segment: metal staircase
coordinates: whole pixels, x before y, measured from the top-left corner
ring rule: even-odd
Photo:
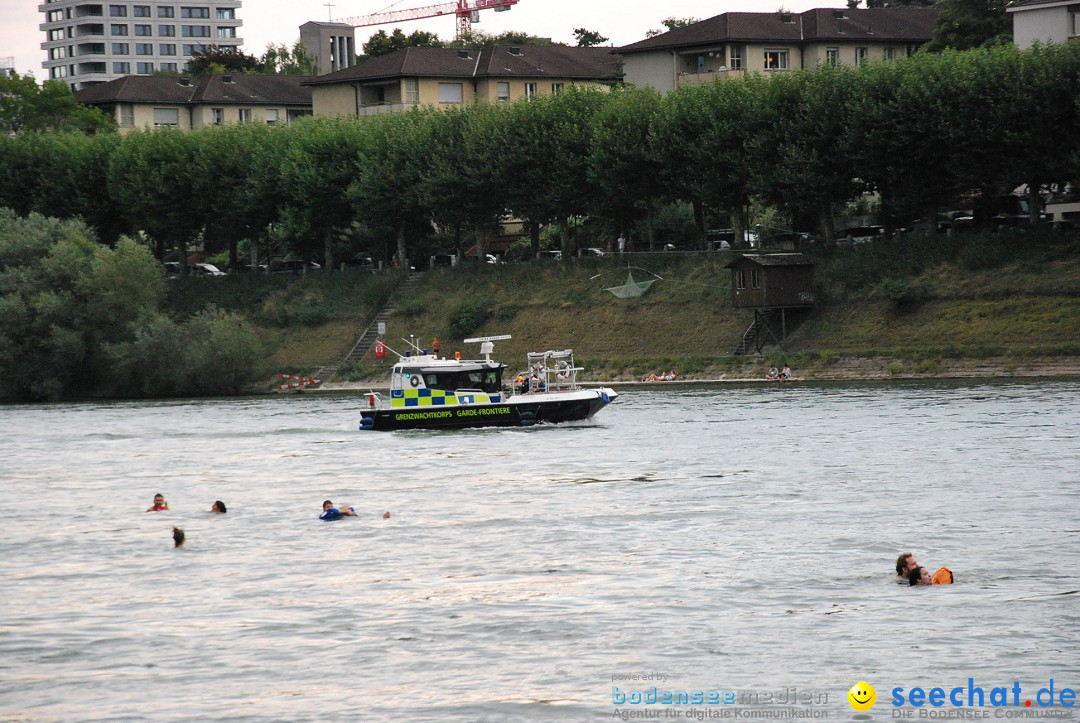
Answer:
[[[392,304],[394,298],[400,293],[416,282],[421,274],[415,271],[409,273],[391,296],[386,306],[381,309],[368,324],[347,354],[338,363],[325,365],[316,372],[313,378],[323,381],[327,381],[333,377],[341,366],[358,362],[368,354],[378,337],[379,324],[387,322],[394,311]]]

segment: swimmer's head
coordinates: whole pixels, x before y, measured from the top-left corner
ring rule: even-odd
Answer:
[[[227,512],[226,505],[222,501],[218,500],[212,504],[211,512],[223,514]]]
[[[324,511],[332,507],[333,507],[333,502],[329,500],[325,500],[322,507]]]
[[[174,527],[172,533],[173,531],[174,546],[178,548],[183,546],[185,541],[185,534],[183,528]]]

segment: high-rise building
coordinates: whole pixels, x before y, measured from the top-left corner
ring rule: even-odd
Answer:
[[[239,31],[242,21],[236,16],[242,0],[208,0],[199,3],[156,0],[112,0],[108,2],[94,2],[86,0],[46,0],[38,6],[46,18],[39,28],[47,34],[41,46],[47,57],[42,64],[50,79],[64,80],[75,90],[128,75],[151,75],[157,71],[184,71],[193,54],[212,47],[238,49],[243,41]]]

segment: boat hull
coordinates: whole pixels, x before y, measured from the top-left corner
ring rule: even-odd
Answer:
[[[388,431],[415,429],[445,429],[498,426],[530,426],[541,423],[547,424],[586,420],[619,396],[612,389],[602,388],[562,393],[514,395],[502,403],[471,404],[440,407],[393,407],[364,411],[361,416],[360,430]]]

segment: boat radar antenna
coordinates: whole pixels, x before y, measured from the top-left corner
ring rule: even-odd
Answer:
[[[484,356],[484,361],[491,362],[491,355],[494,350],[494,341],[498,341],[511,339],[512,335],[498,335],[492,336],[464,339],[463,343],[481,343],[480,353]]]

